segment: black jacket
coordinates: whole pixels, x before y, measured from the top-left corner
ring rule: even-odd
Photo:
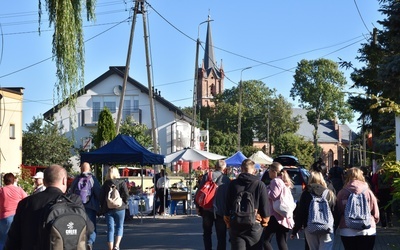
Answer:
[[[116,186],[120,194],[121,199],[122,198],[123,202],[122,206],[118,208],[115,209],[118,210],[122,210],[127,208],[127,204],[129,196],[129,194],[127,186],[124,180],[116,179],[112,179],[114,180],[106,180],[102,186],[101,188],[100,195],[101,214],[104,214],[111,210],[113,210],[108,208],[107,203],[107,197],[111,186],[114,185]]]
[[[295,217],[294,216],[295,225],[293,229],[292,230],[292,234],[294,235],[303,227],[307,227],[307,223],[308,219],[310,203],[311,203],[312,197],[311,193],[317,196],[321,196],[324,191],[326,188],[318,184],[310,184],[312,185],[308,185],[306,190],[304,190],[302,194],[299,202],[296,208]],[[329,192],[327,196],[327,200],[330,201],[329,205],[331,209],[332,213],[335,219],[335,214],[334,210],[336,202],[335,203],[336,199],[334,192]],[[329,198],[329,195],[333,195],[334,197]]]
[[[266,185],[260,181],[258,177],[249,173],[241,173],[237,179],[231,181],[228,187],[226,202],[225,216],[229,216],[234,207],[234,201],[238,193],[248,188],[251,184],[257,183],[255,190],[253,194],[254,200],[254,205],[261,217],[264,218],[269,217],[269,204],[267,190]]]
[[[47,187],[44,191],[27,197],[19,202],[11,227],[9,231],[5,247],[4,250],[45,250],[39,248],[38,246],[39,232],[42,230],[39,230],[40,225],[44,220],[43,216],[46,205],[50,202],[54,200],[59,196],[63,194],[61,190],[55,187]],[[74,203],[79,204],[84,208],[79,196],[72,194],[69,196]],[[88,233],[92,232],[94,228],[89,219],[87,220],[88,226]]]

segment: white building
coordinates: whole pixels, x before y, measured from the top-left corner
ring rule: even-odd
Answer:
[[[7,173],[11,172],[15,174],[19,174],[22,161],[22,118],[23,96],[23,92],[24,88],[14,87],[4,87],[0,89],[0,173]]]
[[[103,74],[80,90],[78,96],[75,109],[74,111],[69,111],[67,106],[57,105],[44,113],[44,118],[50,120],[59,125],[60,133],[75,139],[75,148],[86,149],[91,148],[90,131],[96,131],[98,118],[102,109],[106,107],[110,110],[115,121],[116,121],[119,105],[125,67],[117,67],[111,66],[108,71]],[[161,150],[160,153],[165,155],[190,146],[191,126],[191,118],[187,116],[177,107],[165,99],[158,93],[153,93],[154,103],[155,117],[158,136],[158,143]],[[140,124],[144,124],[151,130],[151,118],[149,94],[149,89],[132,78],[128,77],[124,101],[122,116],[122,121],[130,114]]]

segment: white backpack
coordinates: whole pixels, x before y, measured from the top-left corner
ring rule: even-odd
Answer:
[[[109,209],[113,209],[121,207],[123,202],[121,197],[120,196],[118,189],[115,185],[111,185],[113,186],[110,186],[110,191],[108,192],[107,201],[107,206]]]

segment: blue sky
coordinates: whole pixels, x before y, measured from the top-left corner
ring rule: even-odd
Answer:
[[[222,61],[226,75],[225,84],[226,89],[236,86],[243,68],[253,67],[243,72],[243,80],[262,80],[269,88],[274,88],[296,106],[296,102],[289,97],[296,65],[302,59],[312,60],[322,58],[351,61],[357,66],[361,66],[355,59],[358,50],[370,35],[374,27],[380,28],[376,21],[384,19],[378,11],[379,7],[378,1],[374,0],[297,1],[293,0],[273,1],[258,0],[245,2],[239,1],[186,0],[182,1],[148,0],[148,19],[153,80],[153,85],[160,91],[162,96],[177,106],[191,106],[196,47],[195,40],[199,33],[200,41],[205,42],[206,24],[199,25],[210,15],[213,20],[211,24],[213,37],[215,57],[219,66]],[[52,55],[52,29],[48,27],[46,12],[41,26],[42,34],[38,35],[38,1],[15,0],[0,2],[0,22],[2,35],[0,42],[0,87],[25,87],[23,117],[24,127],[32,121],[32,117],[41,115],[54,105],[54,84],[57,80],[55,73],[55,62],[50,59]],[[124,66],[126,60],[131,23],[126,21],[132,14],[130,10],[134,3],[128,1],[98,0],[96,6],[96,22],[84,24],[85,44],[85,85],[107,71],[109,66]],[[130,76],[147,86],[147,80],[142,15],[138,15],[132,51]],[[355,131],[358,123],[352,122],[351,127]],[[200,48],[200,57],[202,60],[204,50]],[[351,72],[343,70],[347,78]],[[353,83],[348,79],[349,86]]]

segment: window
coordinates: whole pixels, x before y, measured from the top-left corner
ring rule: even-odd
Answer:
[[[93,109],[92,113],[93,119],[93,121],[96,122],[98,121],[101,110],[100,102],[96,102],[94,100],[92,105]]]
[[[11,139],[15,139],[15,124],[10,124],[9,133],[10,140]]]
[[[124,121],[127,117],[131,115],[132,112],[131,107],[131,100],[124,100],[123,113],[123,114],[122,120]]]
[[[109,109],[111,113],[115,113],[116,111],[116,100],[115,96],[110,97],[106,96],[104,98],[104,107],[107,107]]]

